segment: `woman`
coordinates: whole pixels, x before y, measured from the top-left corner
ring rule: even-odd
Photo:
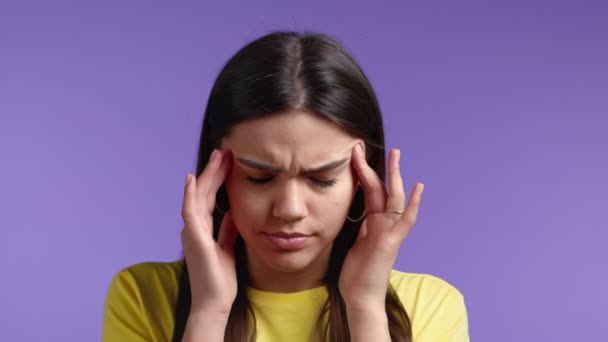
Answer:
[[[335,41],[324,35],[276,32],[253,41],[236,53],[222,69],[210,94],[201,133],[196,176],[187,175],[182,209],[184,260],[168,263],[144,263],[128,267],[113,278],[106,301],[103,332],[103,341],[354,341],[468,341],[467,315],[462,295],[448,283],[435,277],[392,270],[399,246],[415,223],[423,189],[420,183],[415,185],[408,199],[404,191],[399,169],[399,151],[394,149],[388,153],[388,183],[384,186],[385,160],[384,137],[380,109],[369,81],[355,62]]]

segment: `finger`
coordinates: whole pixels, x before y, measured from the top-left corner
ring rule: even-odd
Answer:
[[[405,231],[403,233],[407,234],[415,223],[417,219],[418,212],[420,207],[421,200],[421,196],[424,189],[424,184],[418,182],[414,187],[411,194],[406,208],[403,215],[401,216],[400,221],[405,224],[401,225]]]
[[[208,197],[214,198],[219,188],[223,183],[227,177],[231,168],[232,164],[232,153],[228,150],[220,151],[219,159],[221,159],[221,163],[218,169],[213,175],[209,185],[208,192]]]
[[[214,175],[217,171],[221,165],[222,160],[220,151],[214,149],[208,160],[207,164],[201,174],[197,178],[197,183],[196,190],[197,198],[204,200],[206,199],[209,187],[212,181]]]
[[[386,190],[381,180],[375,172],[367,163],[360,145],[355,145],[353,152],[353,163],[363,189],[365,198],[366,209],[369,215],[371,214],[385,211],[386,199]]]
[[[234,255],[234,246],[238,233],[231,214],[229,210],[224,216],[220,227],[218,239],[218,243],[223,250],[227,251],[230,255]]]
[[[397,149],[392,149],[389,154],[388,171],[388,195],[386,205],[386,209],[390,209],[400,211],[404,211],[405,195],[402,178],[400,172],[399,159],[400,161],[400,151]]]
[[[197,205],[196,200],[196,178],[188,172],[186,179],[186,184],[184,189],[184,193],[182,207],[182,217],[186,226],[194,225],[198,225],[198,219],[196,214],[197,210],[196,209]]]

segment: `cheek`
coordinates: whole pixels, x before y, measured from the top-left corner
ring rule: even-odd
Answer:
[[[337,200],[336,205],[338,207],[346,207],[345,210],[348,211],[352,202],[353,198],[358,186],[358,179],[352,168],[348,168],[345,173],[343,180],[341,187],[336,195]]]
[[[260,196],[259,191],[255,191],[251,183],[246,180],[244,175],[238,174],[238,172],[231,172],[226,182],[226,186],[228,194],[230,206],[230,210],[237,228],[241,232],[248,226],[255,226],[264,218],[265,208],[265,201]]]
[[[321,198],[317,201],[315,201],[316,205],[315,211],[320,218],[329,225],[341,227],[350,208],[354,194],[354,189],[355,189],[350,180],[336,184],[332,190],[330,190],[323,195],[324,198]]]

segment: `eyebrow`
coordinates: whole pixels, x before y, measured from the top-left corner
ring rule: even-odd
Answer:
[[[350,159],[347,157],[340,160],[330,162],[321,166],[309,169],[303,169],[303,173],[308,174],[315,174],[329,171],[334,169],[346,163]],[[247,166],[264,172],[273,173],[279,173],[281,170],[275,167],[244,158],[235,158],[238,162]]]

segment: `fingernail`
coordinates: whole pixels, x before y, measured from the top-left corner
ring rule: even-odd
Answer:
[[[359,153],[363,153],[361,145],[357,144],[355,148],[356,148],[358,154]]]
[[[186,185],[189,185],[190,181],[190,173],[187,173],[186,178]]]
[[[209,160],[212,161],[216,158],[218,153],[217,149],[214,149],[212,152]]]

